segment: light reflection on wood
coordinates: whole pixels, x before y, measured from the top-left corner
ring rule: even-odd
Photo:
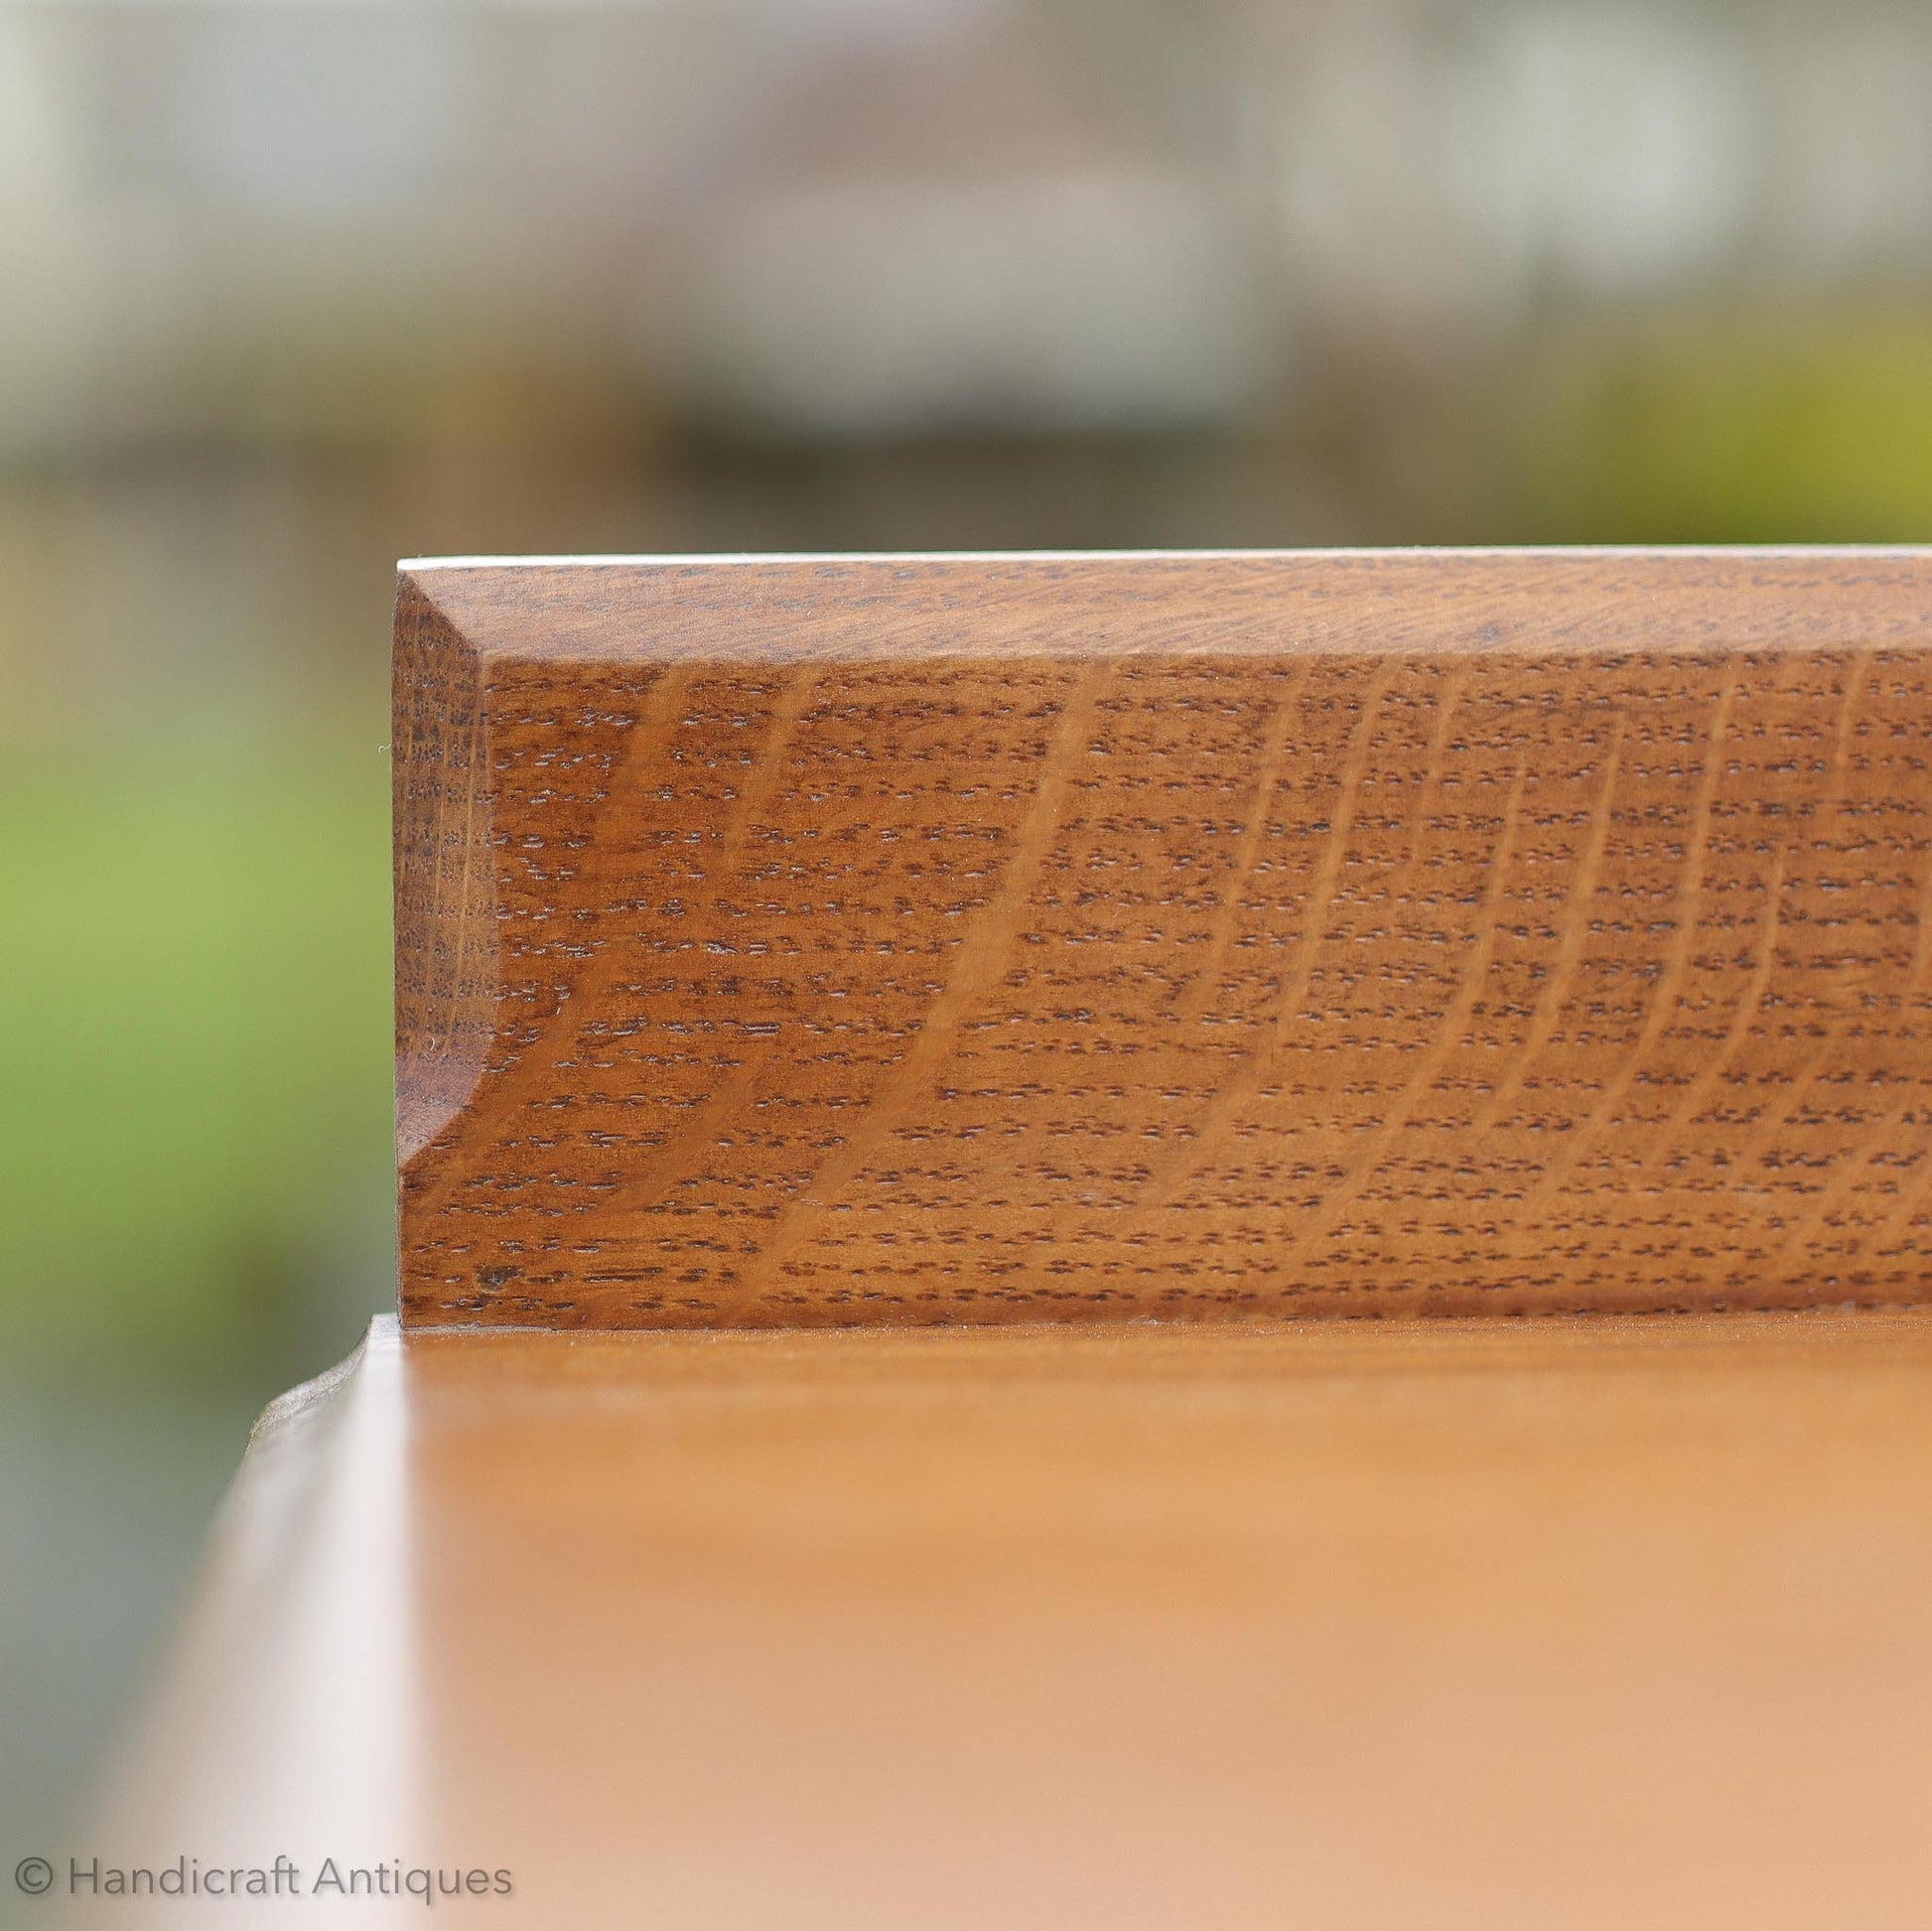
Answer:
[[[438,1905],[434,1920],[580,1927],[1060,1926],[1797,1927],[1917,1924],[1932,1903],[1932,1315],[1874,1313],[1571,1322],[606,1335],[380,1333],[349,1373],[263,1433],[236,1489],[205,1594],[144,1748],[98,1841],[255,1862],[322,1850],[514,1870],[515,1897]]]

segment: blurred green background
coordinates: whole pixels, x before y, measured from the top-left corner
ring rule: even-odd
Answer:
[[[344,1354],[390,1293],[386,652],[395,558],[430,553],[1575,541],[1914,540],[1932,536],[1932,19],[1908,4],[1633,6],[1605,0],[676,0],[520,6],[70,0],[0,6],[0,905],[8,997],[0,1102],[0,1814],[13,1855],[52,1852],[178,1602],[209,1514],[262,1402]]]

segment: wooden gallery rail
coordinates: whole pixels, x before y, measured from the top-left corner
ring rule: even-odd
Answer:
[[[351,1908],[419,1921],[422,1870],[443,1914],[544,1926],[1906,1927],[1932,1922],[1932,551],[1603,551],[436,562],[404,566],[395,627],[400,1307],[350,1365],[270,1410],[230,1499],[196,1612],[103,1815],[101,1852],[373,1873]]]

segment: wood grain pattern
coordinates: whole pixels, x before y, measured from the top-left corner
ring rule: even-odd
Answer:
[[[1914,551],[992,557],[408,565],[397,619],[398,1026],[403,1300],[407,1322],[671,1326],[1764,1307],[1919,1301],[1932,1283],[1926,1145],[1932,946],[1932,554]]]

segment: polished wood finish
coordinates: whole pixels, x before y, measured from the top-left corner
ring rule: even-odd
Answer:
[[[270,1418],[235,1489],[187,1640],[90,1855],[319,1865],[321,1858],[513,1870],[514,1896],[436,1905],[433,1921],[674,1931],[1242,1926],[1359,1931],[1914,1930],[1932,1916],[1932,1313],[1871,1311],[1652,1318],[670,1334],[378,1333],[354,1368]],[[123,1899],[97,1911],[102,1926],[148,1921]]]
[[[1918,1302],[1932,1283],[1926,1123],[1931,1102],[1932,554],[1911,551],[998,557],[407,565],[397,606],[397,750],[402,1305],[407,1323],[623,1327],[1750,1308]]]
[[[404,1322],[265,1418],[228,1505],[190,1627],[87,1846],[110,1866],[292,1866],[388,1872],[401,1894],[336,1899],[364,1923],[423,1923],[402,1873],[483,1874],[491,1889],[435,1908],[540,1927],[1330,1927],[1335,1931],[1917,1928],[1932,1912],[1932,1309],[1766,1306],[1913,1301],[1926,1284],[1932,560],[1920,554],[873,559],[410,567],[398,608],[398,1009]],[[78,1923],[175,1922],[175,1905],[83,1898]]]

